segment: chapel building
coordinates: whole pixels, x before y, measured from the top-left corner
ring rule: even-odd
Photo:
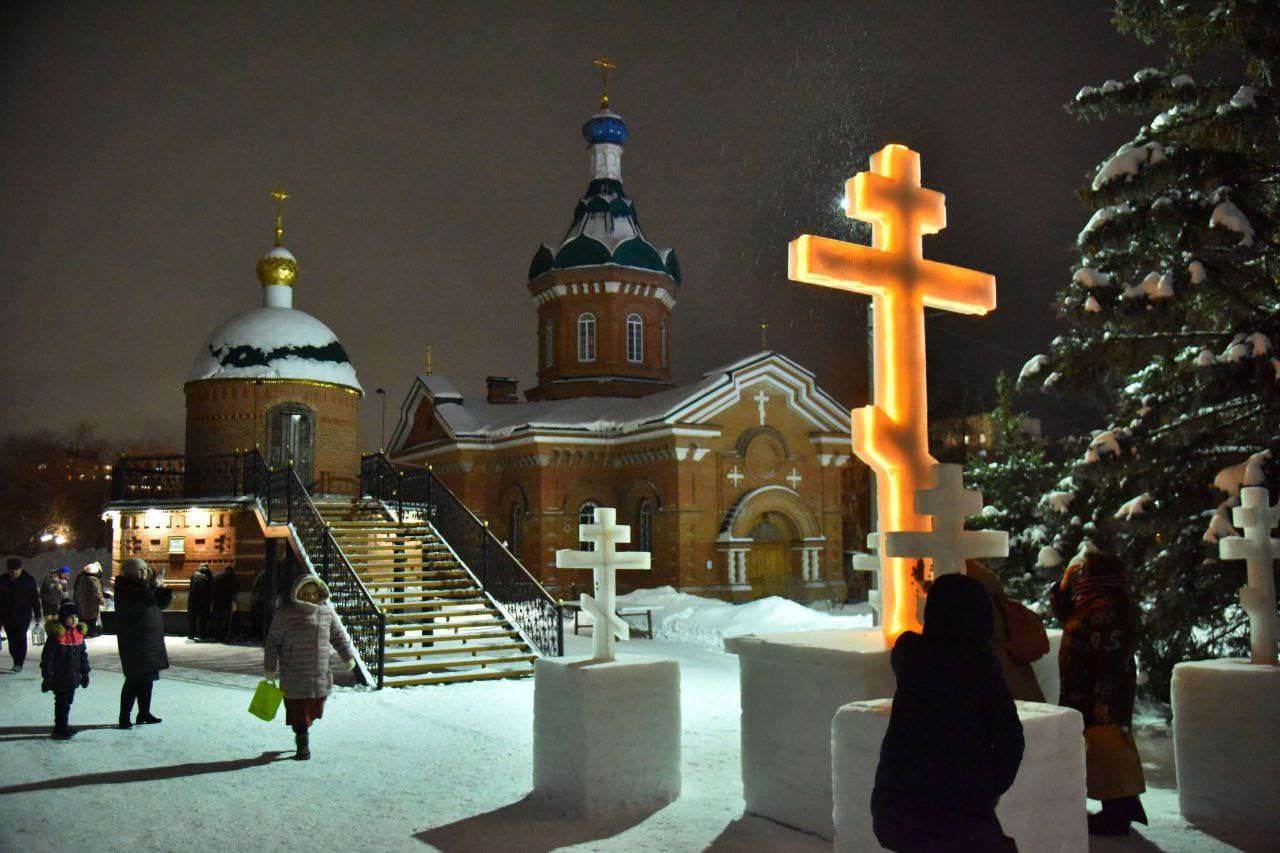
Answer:
[[[576,530],[602,505],[617,508],[619,522],[631,525],[631,548],[652,552],[652,571],[620,573],[619,589],[665,585],[738,602],[773,594],[803,600],[845,597],[845,550],[862,546],[852,539],[858,506],[865,506],[851,456],[849,410],[816,385],[814,373],[779,352],[761,351],[708,371],[697,382],[677,387],[669,371],[674,347],[668,320],[684,286],[675,253],[651,244],[622,185],[621,158],[629,129],[605,97],[582,129],[589,151],[590,181],[563,239],[537,249],[525,283],[537,314],[537,384],[520,400],[516,380],[492,375],[484,396],[465,396],[442,375],[417,375],[402,407],[388,453],[396,463],[428,465],[544,584],[562,590],[590,590],[590,571],[555,569],[555,550],[580,546]]]

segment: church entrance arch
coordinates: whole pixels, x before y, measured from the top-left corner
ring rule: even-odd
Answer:
[[[774,595],[785,597],[793,597],[805,578],[801,558],[803,545],[821,540],[822,536],[817,520],[796,492],[783,486],[763,486],[747,493],[732,507],[726,516],[722,531],[735,542],[750,541],[746,557],[746,583],[750,585],[752,597],[759,598]]]
[[[792,574],[790,563],[791,544],[795,537],[786,519],[776,513],[764,513],[750,532],[751,544],[747,559],[747,581],[751,586],[753,598],[772,596],[787,597],[791,591]]]

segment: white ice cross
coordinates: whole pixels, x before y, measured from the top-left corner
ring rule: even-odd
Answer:
[[[963,573],[965,560],[971,558],[1008,556],[1008,533],[1003,531],[968,531],[963,528],[966,517],[980,514],[983,505],[981,492],[963,488],[963,470],[961,465],[935,463],[930,470],[932,488],[915,491],[915,509],[918,514],[932,516],[931,531],[893,531],[884,533],[885,555],[896,558],[924,558],[932,560],[932,578],[951,573]]]
[[[758,404],[758,410],[760,425],[764,426],[766,421],[765,404],[772,399],[765,394],[763,387],[752,399]]]
[[[597,507],[594,512],[594,523],[579,525],[579,540],[594,543],[594,551],[556,550],[556,568],[591,568],[593,575],[595,597],[582,594],[579,605],[593,620],[593,659],[600,661],[614,660],[614,638],[629,639],[629,625],[616,614],[616,570],[649,570],[651,555],[647,552],[617,552],[615,545],[630,543],[630,526],[616,524],[616,512],[615,508]]]
[[[1241,489],[1241,505],[1233,510],[1233,524],[1246,535],[1221,538],[1219,545],[1220,557],[1225,560],[1246,560],[1248,583],[1240,591],[1241,605],[1250,618],[1251,658],[1254,664],[1273,665],[1277,664],[1277,639],[1280,634],[1280,616],[1277,612],[1273,568],[1273,563],[1280,555],[1280,541],[1270,535],[1280,519],[1280,505],[1270,506],[1268,490],[1262,487],[1246,487]]]

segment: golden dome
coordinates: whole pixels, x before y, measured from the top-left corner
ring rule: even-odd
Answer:
[[[258,279],[263,286],[273,285],[292,286],[298,275],[298,264],[293,255],[286,249],[277,245],[270,250],[257,262],[256,269]]]

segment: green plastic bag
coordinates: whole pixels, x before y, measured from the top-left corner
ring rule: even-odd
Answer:
[[[251,714],[265,721],[271,721],[275,718],[284,697],[283,693],[272,681],[262,680],[257,686],[248,709]]]

